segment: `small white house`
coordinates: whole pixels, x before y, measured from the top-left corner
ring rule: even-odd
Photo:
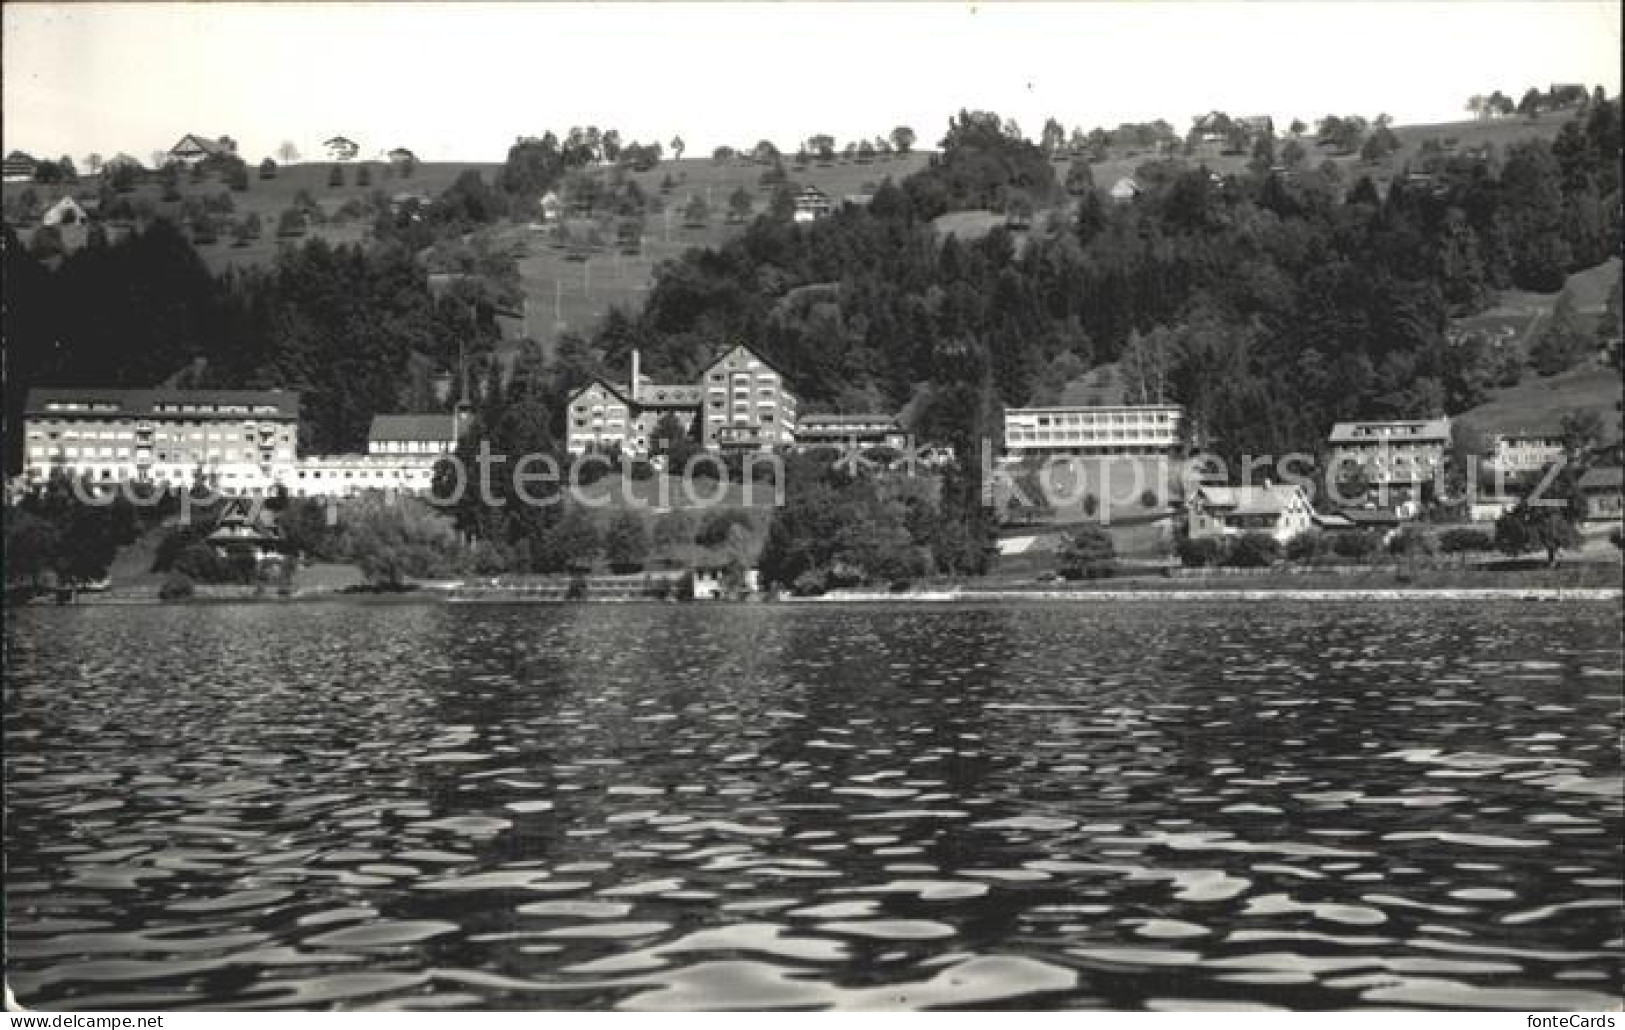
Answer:
[[[63,196],[41,216],[41,224],[45,226],[80,225],[88,221],[88,215],[82,206],[71,196]]]
[[[1109,190],[1110,199],[1116,203],[1126,203],[1134,201],[1140,196],[1142,189],[1132,177],[1121,177]]]

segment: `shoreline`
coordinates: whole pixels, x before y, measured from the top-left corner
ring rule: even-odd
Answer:
[[[1089,602],[1117,601],[1258,601],[1281,600],[1319,601],[1516,600],[1557,601],[1618,601],[1625,597],[1625,590],[1618,588],[1572,587],[1428,588],[1352,588],[1340,589],[1235,589],[1225,588],[1043,591],[1023,590],[958,590],[906,593],[836,592],[814,597],[782,598],[780,603],[871,603],[891,601],[941,603],[1046,601]]]
[[[385,597],[323,593],[277,597],[197,597],[175,602],[146,596],[105,596],[83,598],[66,605],[36,602],[19,608],[71,608],[145,606],[200,607],[224,605],[298,605],[332,603],[362,606],[613,605],[692,606],[783,604],[787,605],[1025,603],[1305,601],[1371,601],[1375,602],[1462,601],[1618,602],[1625,598],[1625,589],[1615,587],[1349,588],[1269,589],[1223,588],[1108,590],[1048,590],[953,589],[906,592],[838,591],[816,596],[800,597],[783,596],[773,599],[682,601],[639,597],[562,599],[516,596],[455,597],[437,590]]]

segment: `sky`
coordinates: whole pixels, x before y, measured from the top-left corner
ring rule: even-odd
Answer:
[[[582,125],[620,129],[623,140],[684,139],[691,155],[768,138],[784,149],[816,133],[867,139],[907,124],[931,147],[959,108],[996,110],[1034,137],[1050,115],[1069,128],[1166,118],[1181,133],[1207,109],[1311,122],[1327,113],[1393,116],[1397,124],[1459,120],[1469,95],[1572,81],[1619,92],[1621,3],[1515,2],[1341,3],[1277,2],[823,3],[186,3],[5,3],[3,10],[3,147],[45,156],[129,153],[145,161],[189,132],[236,138],[244,157],[258,161],[289,141],[311,159],[334,134],[357,140],[365,157],[404,145],[424,160],[501,161],[514,138]]]

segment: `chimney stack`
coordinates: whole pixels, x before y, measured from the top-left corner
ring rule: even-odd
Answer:
[[[640,386],[640,353],[635,347],[631,353],[630,401],[637,402]]]

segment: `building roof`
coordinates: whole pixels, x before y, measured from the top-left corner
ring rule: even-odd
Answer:
[[[368,434],[369,442],[402,441],[456,441],[457,435],[454,416],[449,413],[418,413],[414,414],[387,414],[374,416]]]
[[[1328,438],[1331,444],[1381,442],[1400,443],[1448,442],[1450,437],[1450,420],[1446,418],[1359,422],[1342,422],[1335,424]]]
[[[704,390],[701,386],[689,384],[658,384],[645,382],[638,384],[635,400],[637,404],[644,407],[692,407],[701,403],[704,398]]]
[[[1237,515],[1279,515],[1286,511],[1294,500],[1306,500],[1300,487],[1294,484],[1277,485],[1221,486],[1200,486],[1197,491],[1197,499],[1210,507],[1225,509]]]
[[[28,390],[25,406],[26,416],[62,417],[67,415],[154,416],[199,419],[237,420],[254,417],[298,418],[299,412],[299,393],[295,391],[265,390],[213,390],[41,387]],[[247,409],[220,411],[221,407]],[[68,409],[50,405],[76,405]],[[161,406],[169,406],[174,410],[160,410]]]
[[[194,149],[201,150],[208,154],[229,153],[229,148],[217,141],[209,139],[197,134],[186,134],[170,149],[170,153],[182,152]]]
[[[1594,467],[1585,472],[1580,478],[1577,485],[1582,490],[1599,490],[1606,489],[1619,490],[1622,486],[1622,467]]]
[[[32,156],[19,150],[14,150],[5,156],[4,161],[7,164],[20,164],[25,163],[31,165],[37,164],[37,160]]]
[[[717,355],[702,371],[702,375],[709,374],[711,370],[720,364],[737,351],[743,351],[749,358],[757,361],[765,367],[779,375],[782,380],[787,379],[781,370],[745,344],[736,344],[727,348]]]
[[[573,404],[576,399],[594,387],[601,387],[614,397],[624,403],[629,403],[623,391],[607,380],[602,378],[595,378],[584,385],[570,395],[569,402]]]
[[[1402,520],[1398,513],[1387,509],[1345,509],[1340,514],[1347,520],[1356,526],[1397,526]]]
[[[1166,404],[1094,404],[1058,405],[1038,407],[1006,408],[1004,414],[1032,414],[1123,412],[1161,411],[1173,413],[1184,411],[1180,405],[1170,403]]]

